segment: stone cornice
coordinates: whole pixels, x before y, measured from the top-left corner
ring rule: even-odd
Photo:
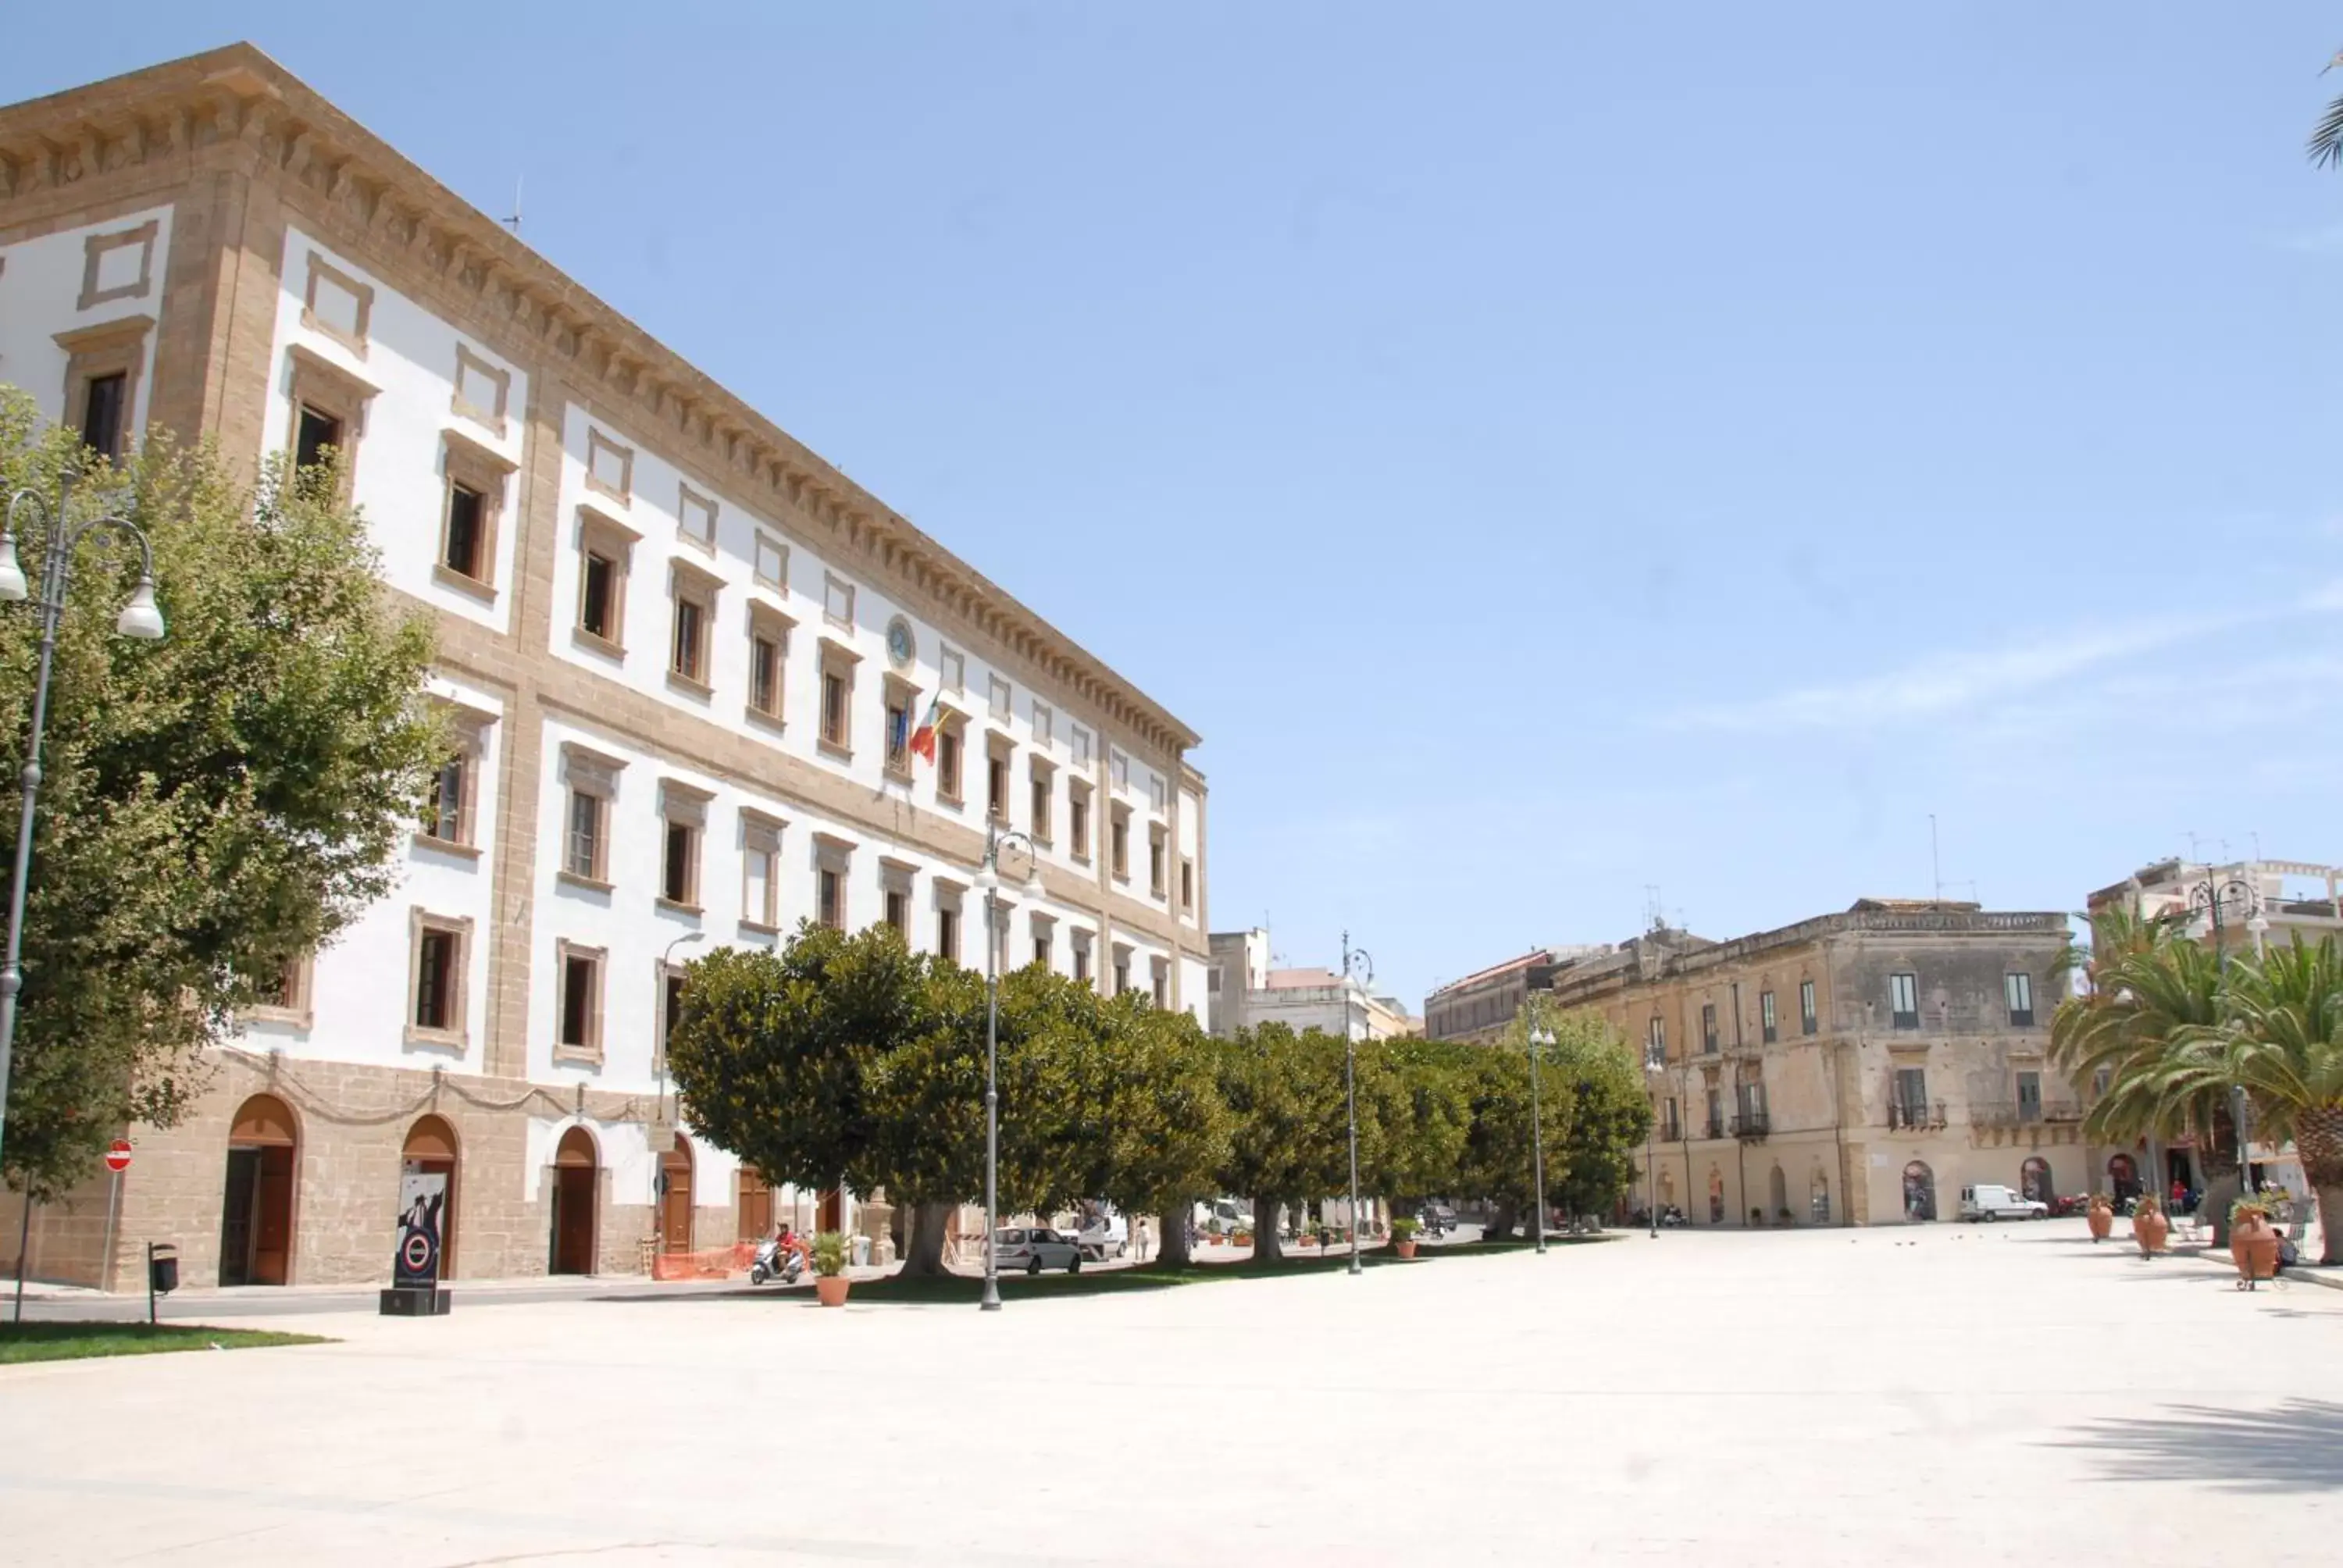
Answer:
[[[339,208],[377,244],[536,342],[546,362],[613,403],[631,406],[643,430],[697,447],[702,466],[772,496],[824,529],[843,559],[872,562],[924,594],[940,624],[973,631],[1080,696],[1119,726],[1173,757],[1199,741],[1195,733],[1108,666],[453,193],[251,45],[239,44],[0,110],[0,222],[10,206],[78,186],[95,187],[156,167],[180,172],[194,159],[223,147]]]

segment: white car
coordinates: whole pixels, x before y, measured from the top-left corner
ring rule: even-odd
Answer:
[[[2047,1206],[2041,1201],[2023,1197],[2006,1186],[1995,1184],[1978,1184],[1962,1188],[1958,1215],[1963,1221],[2036,1220],[2047,1218]]]
[[[1129,1228],[1126,1221],[1119,1214],[1106,1214],[1092,1217],[1080,1228],[1074,1238],[1087,1260],[1101,1262],[1125,1255],[1129,1243]]]
[[[1001,1228],[995,1231],[995,1267],[1001,1271],[1021,1269],[1031,1274],[1038,1274],[1047,1268],[1061,1268],[1071,1273],[1080,1272],[1083,1249],[1074,1241],[1046,1226]]]

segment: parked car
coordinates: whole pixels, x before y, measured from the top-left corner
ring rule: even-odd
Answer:
[[[995,1231],[996,1267],[1003,1271],[1021,1268],[1029,1273],[1038,1274],[1046,1268],[1061,1268],[1070,1273],[1080,1272],[1083,1251],[1076,1241],[1046,1226],[1001,1228]]]
[[[1970,1221],[2012,1219],[2025,1220],[2047,1218],[2048,1210],[2045,1203],[2021,1195],[2006,1186],[1996,1184],[1976,1184],[1962,1188],[1959,1204],[1959,1219]]]
[[[1457,1217],[1453,1209],[1445,1202],[1434,1201],[1424,1202],[1417,1217],[1426,1231],[1435,1233],[1453,1231],[1457,1223]]]
[[[1222,1231],[1230,1232],[1241,1230],[1251,1231],[1253,1228],[1253,1215],[1235,1200],[1223,1197],[1195,1205],[1194,1221],[1198,1231],[1210,1231],[1212,1221],[1218,1221]]]

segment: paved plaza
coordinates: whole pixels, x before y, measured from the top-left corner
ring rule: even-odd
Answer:
[[[421,1322],[344,1313],[264,1320],[341,1337],[334,1345],[0,1368],[0,1513],[10,1563],[1408,1563],[1603,1562],[2278,1563],[2331,1560],[2343,1531],[2343,1292],[2297,1283],[2244,1296],[2208,1263],[2090,1246],[2077,1221],[2019,1225],[1762,1234],[1690,1232],[1292,1278],[1011,1302],[1007,1312],[878,1304],[826,1312],[778,1294],[510,1304]]]

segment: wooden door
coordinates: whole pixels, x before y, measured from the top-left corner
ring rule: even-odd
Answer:
[[[596,1171],[590,1167],[564,1166],[557,1170],[553,1222],[553,1272],[587,1275],[594,1271]]]
[[[227,1151],[220,1242],[218,1282],[221,1286],[239,1286],[252,1282],[254,1210],[261,1150],[250,1148],[231,1148]]]
[[[254,1208],[252,1258],[252,1283],[283,1285],[289,1280],[295,1149],[284,1144],[260,1149]]]

